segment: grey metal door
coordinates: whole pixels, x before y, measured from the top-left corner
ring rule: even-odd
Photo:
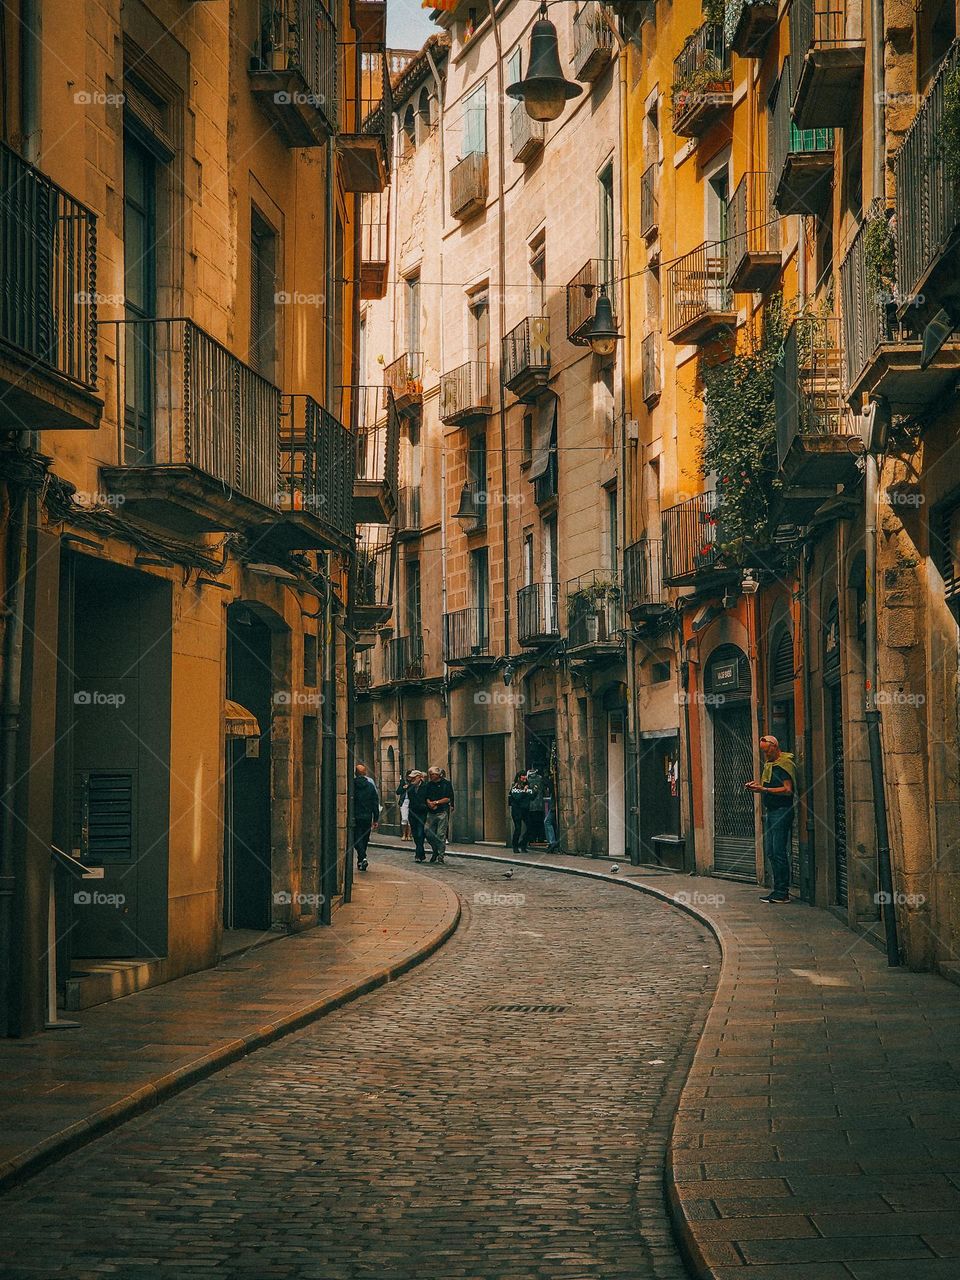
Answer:
[[[714,749],[714,869],[717,874],[756,881],[755,810],[753,795],[745,790],[745,783],[753,777],[751,715],[749,703],[719,708],[713,713]]]

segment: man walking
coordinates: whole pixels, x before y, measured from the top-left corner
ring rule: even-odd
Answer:
[[[759,740],[760,753],[765,762],[759,782],[752,780],[746,783],[746,789],[761,795],[765,857],[770,865],[773,881],[773,891],[761,900],[772,904],[789,903],[790,860],[789,856],[796,782],[796,765],[791,754],[780,751],[779,741],[774,736],[766,735]]]
[[[368,869],[367,850],[372,830],[377,827],[380,813],[380,801],[377,789],[364,764],[358,762],[355,767],[353,798],[353,844],[357,857],[357,869],[363,873]]]
[[[427,780],[425,788],[425,802],[428,810],[425,822],[424,835],[432,850],[430,863],[443,863],[449,826],[450,814],[454,806],[454,790],[451,783],[443,776],[440,768],[433,766],[428,769]]]
[[[529,814],[532,797],[532,793],[525,774],[518,772],[508,796],[508,804],[513,824],[512,839],[512,848],[515,853],[527,850],[529,835]]]
[[[415,844],[415,862],[425,862],[424,842],[425,838],[425,825],[429,811],[427,805],[427,777],[422,771],[414,770],[407,792],[408,806],[408,815],[411,833]]]

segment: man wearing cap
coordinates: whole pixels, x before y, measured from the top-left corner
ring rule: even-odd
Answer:
[[[762,808],[764,850],[773,878],[773,892],[763,896],[762,901],[772,904],[789,903],[790,845],[796,784],[796,765],[792,755],[781,751],[778,740],[770,735],[764,735],[759,742],[761,756],[765,762],[759,782],[752,780],[746,783],[746,789],[760,795]]]

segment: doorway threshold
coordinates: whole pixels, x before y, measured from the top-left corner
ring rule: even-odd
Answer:
[[[79,1011],[141,991],[166,981],[167,958],[135,957],[120,959],[84,958],[73,961],[73,972],[66,978],[64,1008],[69,1011]]]
[[[283,930],[276,931],[245,928],[225,929],[222,935],[222,942],[220,959],[221,961],[291,935]]]

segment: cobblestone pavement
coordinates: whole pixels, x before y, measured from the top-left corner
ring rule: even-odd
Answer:
[[[0,1273],[8,1280],[41,1276],[160,1278],[218,1277],[413,1280],[580,1280],[685,1276],[671,1237],[661,1189],[668,1129],[717,978],[718,950],[704,928],[672,907],[616,886],[523,868],[508,882],[501,866],[473,863],[427,869],[459,890],[466,906],[460,929],[436,956],[395,983],[232,1066],[61,1162],[4,1196]],[[389,876],[402,855],[378,852],[370,874]]]

